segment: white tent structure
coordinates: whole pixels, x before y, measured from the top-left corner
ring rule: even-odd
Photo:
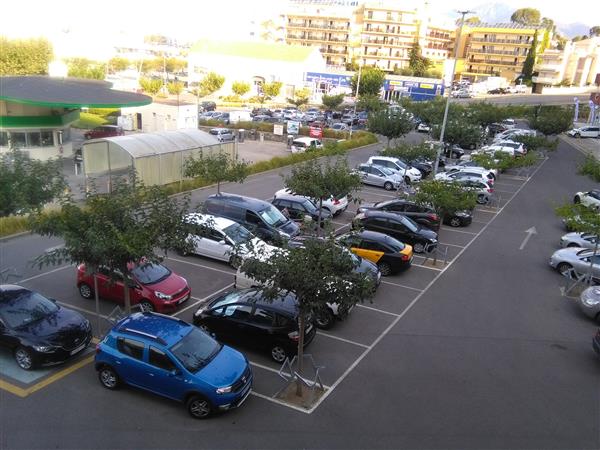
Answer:
[[[163,185],[184,181],[184,166],[186,159],[192,156],[198,156],[201,152],[205,155],[220,151],[228,154],[233,158],[237,157],[237,142],[221,143],[213,136],[206,132],[194,129],[184,129],[182,130],[135,134],[90,140],[83,144],[82,152],[86,185],[93,180],[97,188],[101,188],[105,181],[109,191],[113,177],[119,177],[134,169],[142,181],[147,185]]]

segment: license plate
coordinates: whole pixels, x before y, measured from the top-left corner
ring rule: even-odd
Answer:
[[[179,300],[178,303],[179,304],[180,304],[186,301],[187,299],[188,301],[189,295],[186,295],[186,296]]]
[[[83,350],[86,346],[86,344],[84,343],[76,348],[70,352],[70,355],[74,355],[79,352]]]

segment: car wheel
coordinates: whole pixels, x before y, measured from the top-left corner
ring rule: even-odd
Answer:
[[[571,264],[565,262],[561,262],[557,267],[557,271],[562,275],[565,275],[573,268]]]
[[[144,312],[154,312],[155,309],[153,305],[149,301],[145,300],[143,300],[139,305],[141,311]]]
[[[391,273],[391,267],[388,263],[384,262],[380,262],[378,265],[378,267],[380,271],[382,276],[389,276]]]
[[[86,299],[90,299],[94,297],[94,292],[92,288],[87,284],[82,282],[79,286],[79,291],[81,296]]]
[[[99,380],[104,387],[110,390],[114,390],[118,388],[120,383],[119,377],[112,367],[106,365],[101,367],[98,373]]]
[[[189,413],[193,418],[200,419],[204,419],[210,416],[213,412],[213,408],[210,402],[205,398],[199,395],[195,395],[190,397],[186,405]]]
[[[277,344],[275,344],[271,349],[271,356],[273,360],[279,363],[283,363],[287,357],[287,353],[283,347]]]
[[[575,138],[581,138],[581,134],[580,133],[576,133],[575,136]]]
[[[26,370],[30,370],[34,368],[34,359],[31,351],[24,347],[18,347],[14,353],[15,360],[17,364],[21,369]]]
[[[480,204],[484,204],[488,203],[488,199],[486,195],[480,194],[477,198],[477,203]]]
[[[461,226],[461,222],[459,218],[457,217],[452,217],[449,222],[450,226],[453,227],[459,227]]]
[[[332,312],[329,308],[327,308],[318,312],[315,316],[315,323],[318,328],[324,329],[328,329],[332,327],[334,323],[335,319]]]
[[[385,190],[389,191],[393,189],[393,184],[390,182],[385,182],[383,187],[384,187]]]
[[[188,256],[190,253],[184,249],[180,248],[177,248],[176,250],[179,255],[182,256]]]
[[[411,183],[411,180],[409,176],[405,176],[404,178],[404,182],[408,185],[412,184]]]
[[[422,253],[425,251],[425,247],[423,243],[419,242],[418,242],[413,245],[413,251],[416,253]]]
[[[574,198],[573,202],[576,204],[577,204],[581,203],[581,199],[579,195],[576,195]]]

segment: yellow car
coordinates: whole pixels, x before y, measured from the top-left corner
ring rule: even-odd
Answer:
[[[337,241],[351,250],[355,254],[373,262],[377,265],[383,276],[391,275],[406,269],[411,265],[413,257],[413,250],[411,246],[403,243],[392,237],[382,233],[364,230],[363,231],[347,233],[338,237]]]

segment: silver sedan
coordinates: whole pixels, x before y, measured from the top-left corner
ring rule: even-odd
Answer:
[[[595,320],[600,323],[600,286],[590,286],[583,291],[580,296],[578,304],[583,313],[587,316]]]
[[[588,249],[584,249],[576,247],[569,247],[563,249],[557,250],[551,257],[549,264],[563,275],[568,275],[572,269],[576,274],[581,275],[589,273],[591,263],[592,276],[594,280],[600,281],[600,253],[595,253]]]
[[[597,241],[597,237],[593,234],[577,232],[571,232],[562,236],[560,240],[560,245],[562,248],[571,247],[577,247],[589,249],[594,250]]]

